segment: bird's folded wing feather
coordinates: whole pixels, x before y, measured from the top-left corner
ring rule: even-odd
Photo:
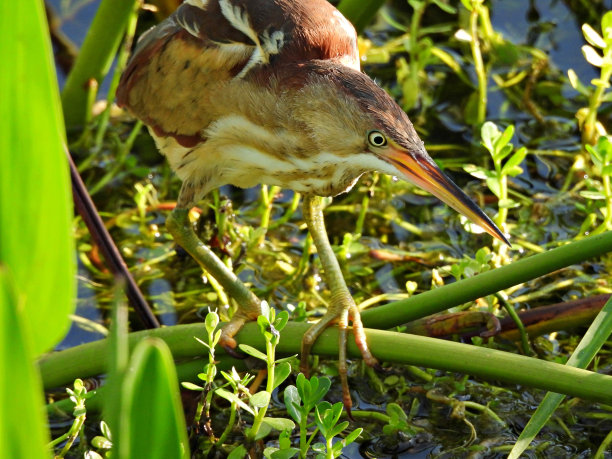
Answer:
[[[170,17],[142,36],[122,76],[117,95],[118,104],[126,107],[161,135],[173,135],[182,143],[196,141],[200,131],[211,123],[210,114],[202,104],[206,92],[221,90],[222,85],[232,80],[258,78],[285,64],[332,59],[354,68],[359,67],[356,33],[351,24],[326,0],[186,0]]]

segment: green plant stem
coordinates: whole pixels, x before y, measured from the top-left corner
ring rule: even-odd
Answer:
[[[479,125],[485,122],[486,118],[487,100],[487,76],[482,56],[478,34],[478,22],[482,5],[482,0],[472,0],[472,9],[470,15],[470,28],[471,38],[470,45],[478,82],[478,91],[477,122]]]
[[[275,365],[275,346],[272,342],[267,340],[265,344],[267,360],[267,370],[268,374],[267,376],[266,391],[271,395],[274,389]],[[267,407],[263,407],[258,410],[251,428],[248,433],[249,440],[254,440],[260,428],[267,411]]]
[[[232,430],[235,424],[236,416],[238,409],[236,403],[232,402],[230,408],[230,417],[227,425],[216,443],[220,446],[222,446],[227,438],[227,437]]]
[[[609,231],[603,234],[588,237],[548,251],[525,258],[506,266],[482,273],[477,276],[463,280],[395,302],[362,312],[362,318],[365,326],[380,329],[388,329],[402,324],[497,292],[571,265],[612,251],[612,232]]]
[[[264,242],[266,233],[269,228],[270,224],[271,214],[273,206],[274,201],[274,197],[280,192],[281,188],[278,186],[271,186],[269,189],[267,185],[262,185],[261,190],[262,203],[263,211],[261,218],[260,227],[263,230],[260,235],[257,241],[258,246]]]
[[[62,101],[66,126],[83,125],[87,115],[87,80],[94,79],[100,84],[108,72],[125,31],[137,0],[103,0],[89,30],[74,66],[68,77],[62,93]]]
[[[610,180],[610,175],[606,174],[602,174],[602,182],[604,190],[604,194],[606,198],[606,213],[603,222],[591,233],[594,235],[602,233],[610,228],[612,221],[612,190]]]
[[[612,445],[612,431],[610,431],[606,436],[602,443],[600,445],[597,451],[593,457],[593,459],[601,459],[605,458],[604,453],[609,450],[611,445]]]
[[[126,29],[126,37],[124,45],[118,54],[116,67],[113,75],[107,95],[107,101],[106,108],[100,116],[98,124],[98,131],[94,143],[94,151],[99,152],[102,148],[102,143],[109,124],[112,107],[112,102],[115,98],[116,90],[119,84],[120,77],[127,64],[131,49],[138,19],[138,11],[140,6],[140,2],[134,2],[134,7],[132,13],[129,17],[128,23]]]
[[[520,384],[612,404],[612,377],[554,363],[500,351],[437,339],[378,330],[365,330],[371,348],[380,361],[396,362],[465,373],[486,379],[506,381],[515,384]],[[38,363],[46,387],[56,387],[74,380],[75,376],[86,377],[105,372],[107,345],[106,339],[71,348],[47,356]],[[146,336],[156,336],[166,341],[176,359],[192,358],[202,354],[202,346],[191,338],[204,334],[204,324],[188,324],[138,332],[129,334],[129,346],[133,347]],[[289,322],[283,331],[277,350],[281,355],[292,355],[299,352],[303,335],[310,324]],[[338,333],[336,328],[330,328],[322,333],[313,348],[313,353],[337,358]],[[251,322],[245,325],[237,337],[238,342],[250,345],[259,349],[265,349],[265,343],[257,324]],[[357,358],[361,355],[353,340],[349,340],[347,349],[349,356]],[[201,372],[201,362],[193,367],[194,374]],[[582,384],[575,384],[578,379]]]

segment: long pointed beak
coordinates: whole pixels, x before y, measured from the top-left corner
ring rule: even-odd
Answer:
[[[405,179],[429,192],[485,230],[489,234],[510,246],[509,242],[501,231],[473,200],[466,195],[457,185],[446,176],[423,150],[423,154],[413,154],[397,147],[390,147],[391,152],[384,155],[393,164]]]

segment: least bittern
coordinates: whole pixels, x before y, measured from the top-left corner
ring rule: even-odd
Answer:
[[[355,29],[327,0],[186,0],[170,17],[143,35],[122,77],[117,101],[146,123],[155,142],[183,183],[176,207],[166,224],[177,242],[211,273],[240,305],[237,312],[223,330],[222,341],[225,346],[236,347],[234,336],[247,320],[255,320],[260,312],[260,302],[195,234],[188,218],[189,209],[211,190],[226,184],[246,188],[262,183],[288,188],[304,194],[303,213],[321,261],[332,299],[326,315],[305,334],[302,344],[302,369],[307,372],[309,351],[321,332],[334,321],[340,329],[339,356],[345,406],[351,407],[346,374],[346,343],[348,322],[352,321],[354,338],[367,364],[378,363],[368,348],[360,317],[325,232],[321,196],[334,196],[349,190],[363,173],[375,170],[403,178],[427,190],[504,242],[506,237],[462,190],[443,174],[427,153],[409,118],[386,92],[360,71]]]

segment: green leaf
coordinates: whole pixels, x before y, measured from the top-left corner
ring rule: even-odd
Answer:
[[[190,458],[185,422],[178,387],[176,371],[170,350],[165,342],[158,338],[145,338],[136,345],[131,360],[132,370],[126,376],[124,383],[121,423],[123,432],[120,444],[116,445],[120,457],[175,458]]]
[[[606,46],[605,42],[598,32],[593,29],[589,24],[586,23],[582,25],[582,31],[585,38],[588,43],[598,48],[604,49]]]
[[[511,199],[500,199],[498,203],[498,207],[501,209],[506,208],[514,208],[519,206],[521,205],[517,202]]]
[[[0,428],[2,432],[0,436],[0,448],[7,457],[22,458],[50,458],[46,445],[49,440],[46,427],[47,421],[43,415],[44,409],[40,377],[33,364],[34,356],[31,351],[31,343],[23,323],[23,312],[19,307],[13,286],[5,268],[0,263],[0,369],[2,376],[0,380]]]
[[[449,14],[456,14],[457,10],[452,6],[446,3],[441,0],[433,0],[432,3],[433,3],[445,12]]]
[[[289,459],[293,457],[297,454],[298,454],[300,450],[296,448],[286,448],[288,449],[284,449],[273,452],[270,456],[271,459]]]
[[[248,452],[245,447],[241,444],[238,447],[234,448],[228,456],[228,459],[243,459],[248,456]]]
[[[601,175],[604,176],[608,176],[612,175],[612,165],[607,165],[601,169]]]
[[[212,334],[214,330],[215,330],[219,323],[219,317],[216,312],[212,311],[206,315],[205,322],[205,327],[208,333],[208,334]]]
[[[202,391],[205,389],[202,387],[197,385],[190,382],[181,382],[181,386],[188,390],[198,391]]]
[[[271,394],[266,391],[261,391],[252,395],[249,400],[249,404],[253,407],[258,408],[263,408],[268,406],[270,402]]]
[[[298,389],[292,385],[290,385],[285,388],[284,395],[284,400],[285,406],[289,415],[300,425],[302,421],[302,417],[300,407],[301,403],[301,399],[298,393]]]
[[[495,152],[495,144],[500,135],[498,128],[493,122],[486,121],[481,128],[481,134],[482,142],[486,149],[492,154]]]
[[[602,200],[606,199],[606,197],[603,193],[596,191],[582,191],[578,194],[583,197],[587,199],[596,200]]]
[[[602,67],[603,63],[603,58],[595,49],[588,45],[584,45],[581,49],[584,56],[587,61],[592,65],[596,67]]]
[[[222,388],[215,389],[215,394],[237,405],[248,412],[253,415],[255,414],[252,408],[248,405],[235,394],[226,390]]]
[[[245,353],[251,356],[256,358],[267,362],[267,358],[266,354],[265,354],[260,351],[249,345],[243,344],[239,344],[239,349]]]
[[[607,11],[603,16],[601,22],[603,38],[609,44],[612,39],[612,11]]]
[[[346,436],[344,440],[343,439],[344,446],[346,446],[355,441],[363,431],[363,428],[357,428],[354,430]]]
[[[515,129],[513,125],[509,125],[499,137],[495,141],[495,149],[498,153],[509,144],[514,134]]]
[[[487,186],[495,196],[500,197],[501,190],[499,181],[495,178],[488,178],[486,181]]]
[[[291,373],[291,366],[288,362],[284,362],[276,367],[274,376],[273,389],[277,388],[281,384],[282,384]]]
[[[525,147],[521,147],[512,155],[504,165],[501,171],[503,175],[512,175],[507,172],[513,168],[520,165],[525,158],[527,153],[527,149]]]
[[[40,0],[26,0],[3,4],[0,20],[0,54],[2,58],[0,66],[0,222],[0,261],[9,271],[23,309],[22,319],[31,340],[31,352],[38,355],[51,349],[67,332],[70,323],[69,316],[75,308],[75,264],[72,224],[73,214],[68,166],[65,148],[65,132],[60,107],[58,89],[44,7]]]
[[[280,418],[264,417],[263,422],[268,425],[272,428],[279,431],[289,430],[290,431],[295,428],[295,423],[289,419],[285,418]]]
[[[521,174],[523,171],[523,169],[517,165],[506,170],[505,173],[506,175],[514,177]]]

